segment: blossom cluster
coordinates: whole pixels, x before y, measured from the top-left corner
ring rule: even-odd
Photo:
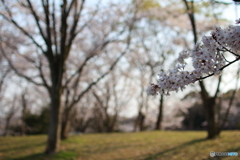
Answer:
[[[215,75],[220,73],[224,67],[228,65],[223,53],[227,52],[234,55],[236,59],[240,57],[240,26],[236,25],[231,25],[224,29],[217,26],[215,28],[211,33],[210,36],[203,36],[201,42],[196,44],[192,50],[188,51],[183,51],[179,54],[177,66],[171,70],[166,72],[162,71],[158,74],[157,84],[151,83],[147,90],[148,94],[153,95],[157,95],[158,93],[163,94],[169,95],[169,92],[174,91],[182,90],[189,84],[193,83],[210,75]],[[185,70],[185,67],[187,64],[185,59],[192,58],[192,64],[193,68],[190,72]],[[240,24],[240,19],[236,20],[236,24]]]

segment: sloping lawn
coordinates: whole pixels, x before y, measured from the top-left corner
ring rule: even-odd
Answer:
[[[45,147],[47,137],[44,135],[36,136],[14,137],[0,137],[0,159],[3,160],[69,160],[141,160],[162,160],[160,159],[169,160],[194,160],[219,159],[219,157],[211,158],[209,155],[210,151],[221,152],[238,152],[240,155],[240,131],[224,131],[219,138],[212,140],[205,140],[206,132],[187,131],[189,132],[181,131],[153,131],[151,132],[127,133],[97,134],[88,134],[76,136],[73,136],[61,143],[61,150],[56,154],[51,156],[47,156],[43,154]],[[236,157],[221,157],[221,159],[240,159],[240,156]]]

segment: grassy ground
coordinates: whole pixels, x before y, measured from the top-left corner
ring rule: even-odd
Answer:
[[[85,135],[73,136],[61,143],[61,149],[59,153],[51,156],[47,156],[43,154],[47,137],[45,135],[37,136],[15,137],[0,137],[0,159],[3,160],[54,160],[130,160],[175,160],[206,160],[217,159],[217,157],[213,158],[209,156],[210,151],[221,152],[238,152],[240,155],[240,131],[224,131],[219,138],[212,140],[205,140],[206,132],[164,131],[154,131],[152,132],[130,133],[97,134],[87,134]],[[220,159],[240,159],[240,156],[236,157],[223,157]]]

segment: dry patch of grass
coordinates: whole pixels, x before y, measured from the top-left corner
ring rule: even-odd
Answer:
[[[39,136],[13,137],[1,137],[0,140],[1,143],[0,148],[0,159],[7,160],[13,159],[28,160],[103,160],[173,160],[199,160],[214,159],[209,156],[210,151],[221,152],[238,152],[240,155],[240,131],[226,131],[222,132],[220,137],[213,140],[205,140],[206,132],[184,131],[153,131],[151,132],[127,133],[97,134],[84,134],[86,135],[73,136],[62,142],[60,152],[55,155],[49,156],[42,154],[44,151],[47,137],[43,135]],[[220,157],[223,159],[240,159],[239,155],[238,157]]]

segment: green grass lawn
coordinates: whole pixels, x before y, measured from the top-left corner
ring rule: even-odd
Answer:
[[[188,131],[154,131],[150,132],[128,133],[97,134],[88,134],[76,136],[72,136],[68,139],[62,142],[60,152],[51,156],[47,156],[43,154],[45,147],[47,137],[44,135],[36,136],[14,137],[0,137],[0,159],[3,160],[48,160],[91,160],[162,160],[160,159],[169,160],[196,160],[217,159],[217,157],[213,158],[209,156],[210,151],[221,152],[238,152],[240,155],[240,131],[228,131],[222,132],[219,138],[212,140],[205,140],[206,132]],[[240,159],[240,156],[236,157],[223,157],[220,159]]]

